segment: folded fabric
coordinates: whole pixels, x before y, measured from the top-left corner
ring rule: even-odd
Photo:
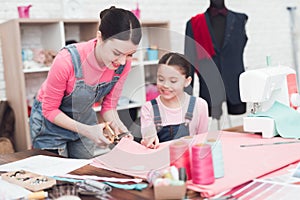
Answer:
[[[104,183],[113,187],[116,188],[128,190],[136,190],[140,191],[148,187],[148,184],[144,183],[134,184],[120,184],[109,182],[104,182]]]
[[[275,101],[271,108],[268,110],[264,112],[260,112],[253,114],[249,115],[252,117],[266,117],[274,119],[275,123],[276,132],[282,137],[285,138],[300,138],[300,113],[290,107],[283,104],[279,102]]]
[[[169,166],[169,150],[167,144],[160,144],[160,148],[156,149],[149,149],[142,145],[127,138],[122,138],[122,140],[108,153],[97,157],[93,159],[93,162],[100,163],[113,169],[118,172],[128,174],[126,173],[130,172],[134,173],[134,176],[141,177],[146,174],[153,169],[161,169]]]

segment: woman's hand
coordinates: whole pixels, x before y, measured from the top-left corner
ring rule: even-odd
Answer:
[[[155,149],[159,147],[159,140],[157,135],[155,136],[149,137],[145,137],[141,140],[141,144],[147,147],[148,148]]]
[[[117,125],[115,123],[111,122],[106,122],[108,126],[109,125],[115,134],[118,135],[118,136],[123,134],[126,133],[126,135],[124,137],[128,138],[132,140],[134,139],[133,135],[126,129],[127,130],[120,130],[119,126],[118,128]]]
[[[105,123],[99,123],[101,124],[93,125],[89,126],[87,132],[89,133],[86,136],[93,141],[94,141],[95,144],[99,146],[106,146],[112,142],[107,138],[104,136],[103,131],[105,127]]]
[[[78,122],[68,116],[62,112],[55,117],[54,122],[55,124],[59,126],[77,133],[82,135],[88,138],[93,141],[96,145],[103,147],[107,147],[108,144],[111,144],[111,141],[107,138],[105,137],[104,133],[105,123],[101,123],[94,125],[89,125]]]

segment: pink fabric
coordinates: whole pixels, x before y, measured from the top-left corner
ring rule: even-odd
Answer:
[[[298,143],[250,147],[240,147],[241,144],[250,144],[289,141],[293,139],[274,138],[270,139],[262,139],[260,135],[247,134],[243,133],[227,132],[219,132],[196,135],[191,141],[192,144],[203,143],[206,138],[218,137],[222,141],[224,164],[225,176],[222,178],[216,179],[214,183],[210,185],[197,185],[189,181],[187,186],[189,189],[201,192],[204,197],[210,197],[239,185],[277,170],[282,169],[290,164],[300,160],[300,144]],[[109,153],[105,155],[110,161],[105,163],[105,166],[101,161],[101,156],[94,159],[92,163],[93,166],[104,168],[115,171],[134,176],[138,175],[140,177],[145,178],[147,174],[146,172],[136,173],[136,170],[119,170],[126,161],[127,167],[133,159],[130,155],[143,155],[142,157],[149,162],[158,161],[163,163],[162,161],[168,162],[168,158],[165,153],[161,155],[157,154],[157,158],[148,159],[148,153],[158,152],[169,148],[166,148],[171,142],[162,143],[160,148],[155,150],[147,149],[141,145],[127,139],[127,140],[122,141],[116,146],[116,150],[128,153],[127,160],[115,154],[111,157]],[[117,162],[118,158],[122,160],[122,162],[115,163],[111,166],[110,162]],[[120,166],[116,168],[117,165]]]
[[[37,99],[42,102],[43,114],[49,121],[53,122],[54,118],[62,111],[58,109],[60,105],[63,97],[69,95],[73,90],[76,80],[73,65],[71,60],[71,56],[68,50],[64,49],[57,54],[49,72],[47,78],[43,84],[38,92]],[[89,41],[75,44],[79,53],[81,57],[82,67],[84,78],[85,83],[89,85],[95,85],[102,82],[110,82],[114,74],[114,71],[109,69],[106,67],[100,67],[97,62],[94,53],[94,48],[98,40],[94,39]],[[131,62],[129,61],[126,65],[120,79],[110,93],[103,99],[101,114],[116,107],[125,81],[128,74],[131,68]]]
[[[277,138],[267,139],[262,139],[260,135],[226,132],[221,132],[220,137],[223,147],[223,152],[225,176],[219,179],[216,179],[214,184],[210,185],[198,185],[188,182],[188,188],[195,191],[202,192],[203,197],[210,197],[214,195],[227,190],[256,178],[277,170],[294,162],[300,160],[300,150],[299,152],[300,144],[298,143],[290,144],[274,145],[250,147],[240,147],[241,144],[248,144],[265,143],[285,141],[289,141],[290,139]]]
[[[208,107],[207,102],[203,99],[197,96],[194,109],[193,116],[192,120],[189,125],[190,134],[193,135],[204,133],[208,131],[208,123],[209,119],[208,114]],[[185,122],[184,118],[188,107],[190,96],[186,94],[185,102],[183,106],[179,108],[167,108],[161,101],[159,96],[156,99],[159,107],[162,120],[162,126],[178,124]],[[153,110],[151,102],[146,102],[141,109],[141,130],[143,135],[145,130],[152,126],[154,127],[154,117]]]
[[[123,138],[116,147],[106,154],[101,156],[95,157],[90,165],[111,170],[121,173],[128,174],[132,175],[136,177],[146,178],[148,172],[152,169],[162,169],[169,166],[169,150],[168,143],[162,143],[158,149],[149,149],[142,145],[127,138]]]

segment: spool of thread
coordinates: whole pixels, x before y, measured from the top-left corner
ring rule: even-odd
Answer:
[[[271,66],[272,62],[271,64],[271,57],[272,56],[268,55],[266,57],[266,62],[267,66]]]
[[[186,182],[187,181],[187,177],[186,170],[185,168],[179,168],[178,172],[179,170],[179,180]]]
[[[96,188],[103,191],[107,192],[111,192],[112,190],[111,186],[105,184],[101,182],[90,179],[86,179],[85,181],[84,179],[84,183],[88,185]]]
[[[210,145],[211,146],[212,156],[213,163],[214,173],[215,178],[220,178],[224,176],[224,165],[222,149],[222,145],[220,140],[210,139],[208,139],[206,143]]]
[[[189,150],[195,140],[195,137],[194,137],[190,135],[189,136],[185,136],[181,138],[180,139],[187,143],[189,146]]]
[[[177,169],[174,165],[172,166],[171,166],[169,170],[171,174],[173,180],[179,180],[179,174],[178,167]]]
[[[169,147],[170,153],[170,166],[174,166],[178,168],[184,168],[186,169],[187,177],[188,180],[192,179],[191,169],[190,160],[190,152],[188,143],[185,142],[181,140],[177,141],[175,141],[171,143]]]
[[[161,173],[157,170],[150,170],[147,175],[147,183],[148,181],[150,188],[153,184],[154,186],[155,181],[159,178],[161,177]]]
[[[192,175],[192,180],[194,184],[199,184],[206,185],[214,183],[215,178],[214,176],[214,172],[212,158],[211,146],[208,144],[197,144],[192,146],[192,171],[191,169]]]

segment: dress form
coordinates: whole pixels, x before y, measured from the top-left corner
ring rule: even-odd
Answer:
[[[191,61],[194,67],[191,76],[193,76],[195,72],[199,78],[199,96],[203,98],[208,102],[209,108],[209,115],[214,119],[220,120],[223,112],[222,109],[222,104],[226,102],[227,104],[227,113],[233,115],[242,114],[246,112],[246,104],[240,101],[239,87],[238,89],[239,83],[238,76],[244,71],[243,56],[243,51],[247,41],[247,36],[245,30],[245,25],[248,18],[246,14],[228,10],[224,3],[224,0],[210,0],[210,5],[206,11],[193,17],[187,22],[186,29],[186,35],[193,39],[198,40],[198,44],[204,44],[203,47],[207,49],[212,58],[203,58],[198,55],[195,42],[188,40],[188,37],[185,42],[185,54]],[[205,34],[200,26],[206,26],[202,22],[201,15],[205,14],[205,21],[208,28],[210,37],[206,38]],[[204,42],[211,40],[215,52],[211,54],[211,47]],[[201,25],[197,27],[197,23],[194,22],[200,22]],[[199,35],[197,31],[202,32]],[[220,80],[218,81],[210,81],[213,80]]]
[[[226,23],[226,16],[222,14],[212,15],[211,11],[210,13],[209,11],[209,16],[213,31],[215,40],[219,47],[220,48],[222,48],[224,40],[225,31]],[[212,8],[219,9],[228,9],[225,7],[224,0],[210,0],[210,5],[209,9],[214,9]]]

